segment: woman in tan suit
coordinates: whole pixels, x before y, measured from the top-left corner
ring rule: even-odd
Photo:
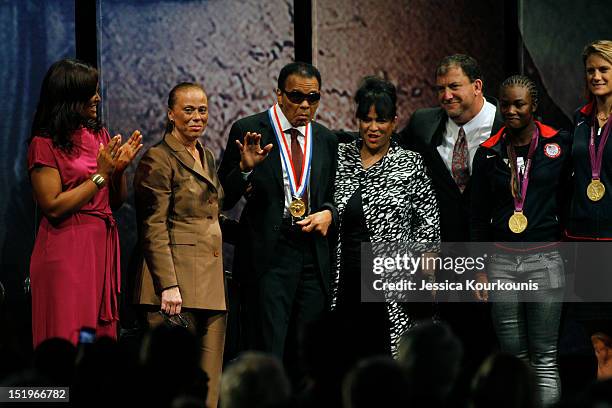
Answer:
[[[214,157],[211,151],[203,147],[198,138],[203,134],[208,118],[207,96],[201,86],[191,83],[181,83],[171,90],[168,100],[168,122],[163,139],[144,154],[136,170],[134,184],[140,241],[143,259],[137,275],[135,289],[136,303],[146,305],[148,325],[154,326],[169,320],[185,326],[199,337],[202,355],[201,366],[210,378],[207,407],[216,407],[219,393],[219,382],[222,364],[226,322],[226,301],[222,260],[222,242],[219,218],[223,191],[217,177]]]

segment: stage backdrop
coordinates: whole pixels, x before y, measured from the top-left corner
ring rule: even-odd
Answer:
[[[67,57],[75,58],[74,21],[74,0],[43,1],[39,0],[0,0],[0,78],[0,188],[0,279],[6,287],[8,299],[12,301],[22,297],[22,283],[27,273],[35,232],[35,209],[30,191],[26,167],[27,140],[43,77],[50,65],[56,60]]]
[[[471,55],[478,60],[482,68],[485,85],[485,94],[496,96],[498,86],[504,75],[504,25],[503,2],[494,0],[460,0],[456,1],[428,0],[313,0],[314,7],[313,30],[313,57],[323,76],[324,102],[319,116],[321,121],[335,128],[356,129],[358,124],[354,119],[354,104],[352,99],[361,78],[366,75],[380,75],[394,83],[398,90],[398,106],[399,130],[403,127],[415,109],[438,105],[433,88],[435,84],[435,68],[440,59],[449,54],[462,53]]]
[[[612,40],[612,8],[608,1],[577,2],[572,0],[521,0],[519,10],[519,25],[524,42],[523,57],[523,69],[530,76],[540,75],[542,87],[547,92],[551,99],[568,118],[573,118],[573,114],[577,107],[584,102],[584,67],[581,56],[584,45],[599,39]]]

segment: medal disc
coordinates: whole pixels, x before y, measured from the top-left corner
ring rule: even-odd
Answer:
[[[290,212],[293,217],[298,218],[304,216],[305,212],[306,212],[306,208],[303,200],[299,198],[295,198],[291,203],[289,207]]]
[[[528,220],[522,212],[517,212],[515,211],[513,215],[509,218],[508,225],[511,231],[516,234],[521,233],[526,229],[528,224]]]
[[[601,200],[605,193],[605,187],[603,183],[598,179],[594,179],[588,184],[586,193],[589,199],[594,202]]]

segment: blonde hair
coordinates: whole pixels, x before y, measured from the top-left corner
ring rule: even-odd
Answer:
[[[612,41],[608,40],[597,40],[585,46],[582,53],[583,64],[586,69],[586,62],[589,56],[595,54],[606,60],[608,63],[612,64]],[[586,81],[586,74],[585,77],[585,96],[589,99],[593,98],[590,91],[589,92],[588,84]]]

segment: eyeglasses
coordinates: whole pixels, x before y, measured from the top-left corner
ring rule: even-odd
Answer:
[[[301,104],[306,99],[310,105],[317,103],[320,99],[321,95],[317,92],[313,92],[306,94],[299,91],[292,91],[288,92],[286,91],[282,91],[292,103],[297,104]]]
[[[189,328],[189,322],[180,313],[171,316],[163,311],[159,311],[158,313],[163,317],[163,320],[165,324],[169,327],[173,327],[178,326],[185,328]]]

